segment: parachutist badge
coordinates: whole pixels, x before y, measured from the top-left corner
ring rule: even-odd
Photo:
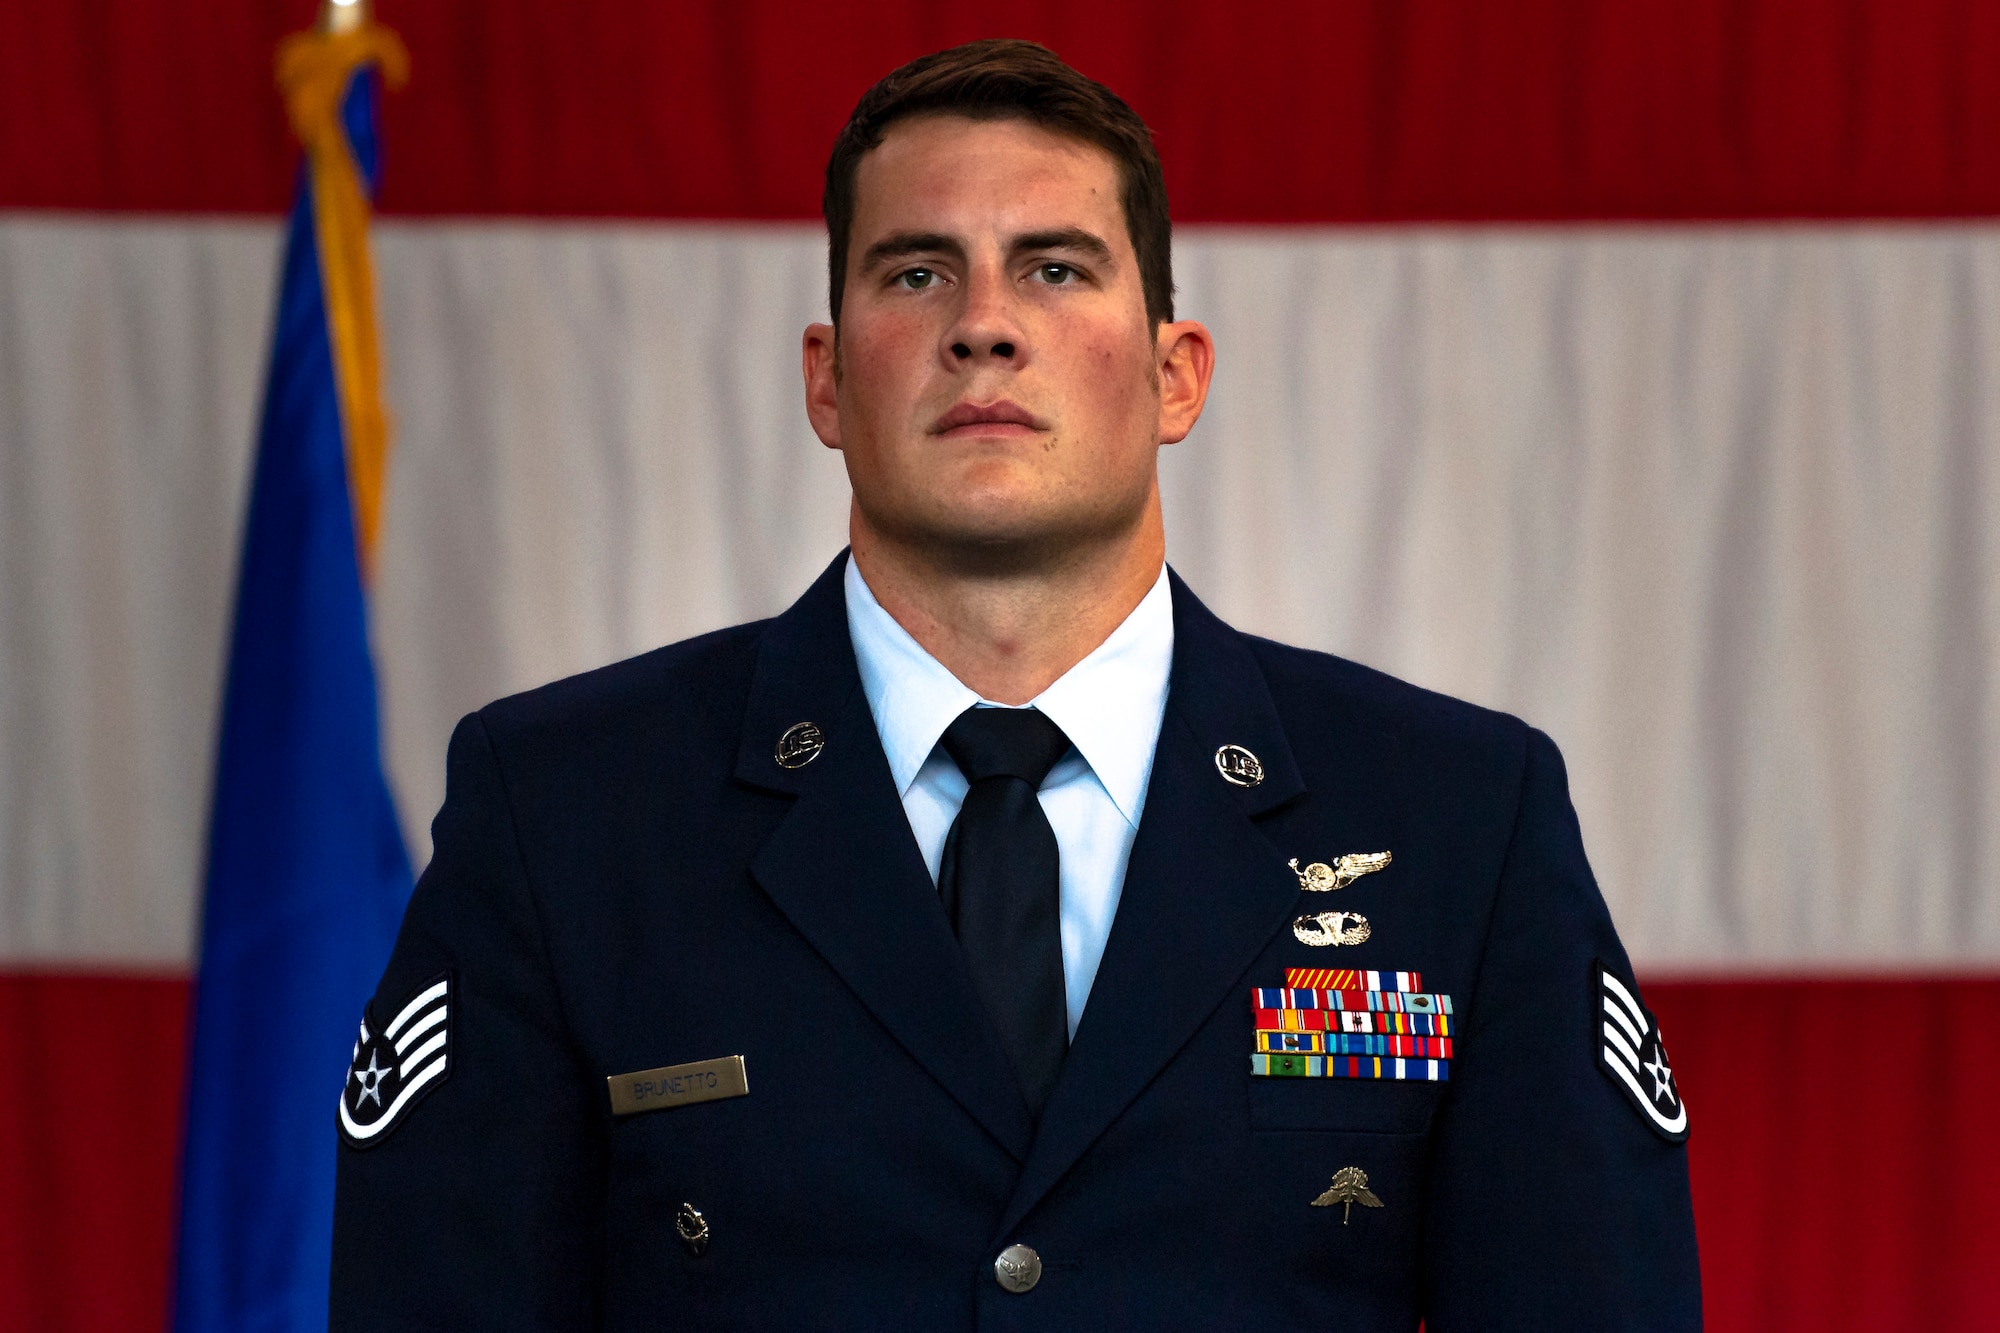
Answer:
[[[1368,1208],[1380,1208],[1384,1206],[1381,1200],[1368,1189],[1368,1176],[1359,1167],[1343,1167],[1333,1176],[1331,1186],[1314,1200],[1311,1206],[1324,1208],[1340,1204],[1343,1208],[1343,1225],[1347,1225],[1351,1215],[1351,1207],[1357,1202]]]

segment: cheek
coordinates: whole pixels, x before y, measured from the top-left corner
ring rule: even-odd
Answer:
[[[841,393],[843,408],[869,420],[893,419],[916,395],[924,373],[929,335],[917,320],[876,318],[843,333]]]
[[[1117,434],[1117,427],[1128,422],[1148,432],[1152,429],[1157,412],[1156,397],[1151,380],[1150,345],[1140,345],[1127,328],[1106,329],[1088,342],[1078,367],[1085,375],[1078,388],[1098,426]]]

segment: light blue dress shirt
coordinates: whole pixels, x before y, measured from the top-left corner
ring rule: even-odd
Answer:
[[[1060,918],[1069,1032],[1074,1037],[1111,928],[1145,800],[1167,695],[1174,641],[1171,595],[1164,565],[1155,585],[1108,639],[1025,706],[1039,709],[1062,729],[1074,745],[1045,779],[1037,795],[1056,836],[1060,861]],[[969,706],[1002,706],[982,699],[927,652],[879,605],[850,556],[845,572],[845,599],[849,628],[865,693],[916,841],[935,882],[946,838],[969,783],[938,742],[949,724]]]

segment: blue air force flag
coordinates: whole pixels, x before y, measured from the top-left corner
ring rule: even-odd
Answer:
[[[411,869],[381,761],[376,684],[369,645],[361,513],[378,511],[383,454],[352,449],[355,414],[345,411],[333,328],[372,327],[372,315],[336,320],[338,255],[352,261],[358,241],[321,247],[321,173],[305,171],[288,230],[242,551],[216,762],[188,1082],[174,1317],[175,1333],[313,1333],[326,1325],[337,1141],[328,1122],[344,1070],[338,1050],[389,957],[412,885]],[[349,73],[339,109],[340,161],[357,196],[373,185],[377,163],[374,72]]]

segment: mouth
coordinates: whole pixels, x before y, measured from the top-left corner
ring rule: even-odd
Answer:
[[[1017,404],[1007,400],[1000,400],[993,403],[981,405],[962,402],[954,406],[933,423],[929,433],[946,438],[963,438],[977,436],[997,436],[1026,435],[1049,429],[1047,424]]]

